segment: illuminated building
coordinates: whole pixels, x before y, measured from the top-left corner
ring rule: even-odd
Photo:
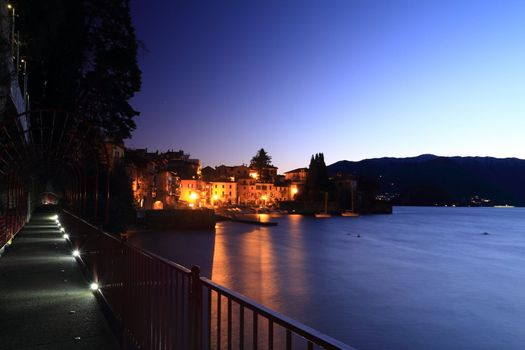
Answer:
[[[285,177],[286,180],[294,182],[302,183],[306,183],[306,182],[308,178],[308,168],[299,168],[284,173]]]
[[[237,181],[238,195],[238,203],[241,205],[251,206],[255,205],[271,206],[275,205],[281,201],[285,201],[290,199],[289,192],[289,186],[285,185],[278,185],[271,183],[264,183],[258,182],[252,178],[250,179],[241,179]]]
[[[233,205],[237,204],[237,182],[208,182],[208,196],[210,204],[219,206],[224,205]]]
[[[207,194],[206,184],[203,181],[194,179],[180,179],[180,189],[179,206],[184,207],[186,206],[194,208],[201,207],[206,204]]]

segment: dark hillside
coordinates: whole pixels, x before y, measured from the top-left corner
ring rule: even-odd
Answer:
[[[327,167],[330,175],[338,173],[354,174],[374,179],[380,183],[382,193],[393,197],[394,204],[409,205],[485,205],[489,206],[506,204],[520,206],[525,206],[525,160],[514,158],[468,157],[442,157],[431,155],[422,155],[417,157],[407,158],[386,158],[368,159],[357,162],[345,161],[339,161]],[[490,199],[489,203],[482,199]]]

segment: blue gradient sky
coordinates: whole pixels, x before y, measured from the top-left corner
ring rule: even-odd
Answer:
[[[134,99],[132,105],[143,113],[137,120],[138,127],[127,146],[165,150],[170,148],[183,149],[201,160],[203,165],[236,164],[248,161],[260,147],[266,148],[281,171],[307,165],[311,154],[323,151],[328,164],[343,159],[355,160],[386,156],[414,156],[424,153],[525,158],[525,1],[415,1],[243,0],[183,0],[131,0],[132,14],[138,37],[147,46],[138,59],[144,76],[142,90]]]

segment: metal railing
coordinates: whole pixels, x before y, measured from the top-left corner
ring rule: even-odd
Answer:
[[[311,328],[278,313],[216,283],[199,275],[199,269],[196,265],[190,270],[152,253],[131,245],[122,240],[103,231],[70,213],[64,212],[59,218],[68,233],[72,248],[79,250],[79,260],[85,265],[88,278],[97,283],[101,295],[105,300],[121,326],[121,339],[123,348],[154,349],[348,349],[352,348]]]
[[[6,209],[2,214],[0,211],[0,250],[4,249],[4,246],[10,243],[17,233],[21,230],[28,220],[28,213],[30,208],[28,206],[28,195],[23,191],[21,186],[15,182],[16,183],[8,183],[7,189],[5,191],[5,202]]]

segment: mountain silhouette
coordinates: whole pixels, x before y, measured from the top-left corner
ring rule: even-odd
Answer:
[[[506,205],[525,206],[525,160],[516,158],[470,157],[443,157],[430,154],[425,154],[416,157],[402,158],[392,158],[388,157],[362,160],[357,162],[349,161],[339,161],[326,167],[330,175],[343,174],[352,174],[361,178],[372,179],[378,183],[380,190],[378,194],[391,197],[394,204],[401,205],[481,205],[485,206]]]

